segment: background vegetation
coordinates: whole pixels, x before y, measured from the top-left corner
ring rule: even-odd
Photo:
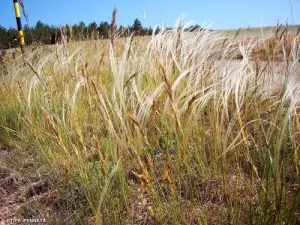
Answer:
[[[63,32],[69,40],[73,40],[76,41],[80,40],[93,39],[106,39],[110,38],[111,22],[103,21],[98,24],[96,22],[92,22],[87,25],[82,21],[77,24],[71,25],[66,25],[61,28]],[[44,23],[40,21],[38,21],[35,26],[31,27],[27,25],[24,26],[24,33],[27,46],[35,43],[39,43],[50,44],[51,35],[56,33],[59,29],[59,27],[51,26]],[[5,28],[0,25],[0,49],[14,48],[18,46],[18,31],[14,28]],[[135,19],[132,26],[128,26],[126,27],[121,25],[116,28],[121,37],[130,36],[134,31],[137,36],[151,35],[154,30],[150,27],[143,27],[139,19]],[[199,28],[199,25],[193,25],[194,29]],[[156,29],[156,33],[158,33],[160,29]]]
[[[45,217],[49,224],[274,224],[299,224],[300,166],[299,154],[300,144],[300,59],[299,36],[290,36],[287,32],[253,39],[230,39],[207,29],[190,29],[179,20],[175,28],[153,31],[151,37],[137,37],[132,34],[125,39],[112,28],[108,40],[75,41],[49,46],[30,46],[22,57],[17,49],[7,51],[1,56],[0,111],[1,144],[15,150],[15,157],[22,153],[35,159],[32,164],[21,164],[23,168],[32,168],[33,177],[49,181],[30,184],[30,189],[15,188],[20,199],[13,215],[24,217]],[[3,175],[12,172],[8,165],[2,166]],[[18,187],[22,185],[22,179],[16,179],[10,182]],[[103,23],[101,27],[103,35],[107,24]]]

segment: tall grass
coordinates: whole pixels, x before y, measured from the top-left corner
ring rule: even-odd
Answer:
[[[299,222],[299,135],[300,129],[299,112],[300,90],[299,49],[296,41],[292,46],[293,57],[290,61],[285,48],[281,47],[284,54],[281,61],[253,59],[253,49],[264,40],[245,42],[226,41],[220,34],[205,30],[185,32],[187,26],[178,22],[174,29],[161,31],[151,37],[133,38],[70,43],[66,46],[41,47],[28,53],[24,58],[17,58],[2,76],[1,96],[8,92],[10,100],[1,107],[1,116],[7,107],[17,109],[18,116],[14,118],[21,125],[9,127],[1,118],[1,126],[15,132],[14,142],[18,142],[24,150],[32,151],[55,172],[57,176],[72,190],[77,190],[81,199],[73,200],[85,202],[86,210],[80,209],[81,220],[84,225],[90,216],[99,224],[295,224]],[[235,60],[240,53],[243,59]]]

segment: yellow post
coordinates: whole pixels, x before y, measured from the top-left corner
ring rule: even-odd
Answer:
[[[23,30],[22,29],[21,21],[21,17],[20,13],[18,0],[13,0],[14,8],[17,24],[19,38],[22,55],[24,53],[24,49],[23,48],[25,43]]]

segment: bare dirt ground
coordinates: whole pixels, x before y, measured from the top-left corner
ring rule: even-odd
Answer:
[[[0,225],[13,224],[25,224],[22,222],[18,222],[14,223],[11,219],[19,219],[23,222],[23,219],[46,219],[46,217],[50,217],[54,213],[53,204],[56,203],[59,197],[57,191],[49,181],[46,168],[39,168],[37,171],[34,167],[34,159],[27,154],[19,151],[9,146],[0,144]],[[42,201],[46,207],[42,210],[43,214],[38,215],[40,210],[37,210],[37,203]],[[26,218],[29,214],[33,218]],[[38,225],[43,223],[34,223]],[[53,224],[52,222],[45,224]]]

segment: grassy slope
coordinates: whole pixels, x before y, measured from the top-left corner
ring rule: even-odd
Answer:
[[[167,32],[163,32],[152,38],[119,39],[113,48],[108,41],[93,41],[70,43],[67,48],[62,45],[32,48],[24,60],[17,56],[7,55],[2,66],[2,80],[0,92],[0,119],[1,142],[31,154],[37,162],[36,168],[43,164],[48,168],[60,197],[56,206],[59,212],[67,211],[69,223],[86,224],[94,219],[97,224],[258,224],[296,224],[299,220],[299,135],[300,129],[299,116],[300,86],[297,80],[300,76],[299,63],[283,60],[279,62],[250,62],[247,53],[247,46],[242,48],[243,60],[234,61],[237,49],[228,43],[220,45],[223,41],[209,31],[187,34],[178,29]],[[37,199],[29,211],[23,210],[14,212],[24,217],[33,216],[48,216],[44,202]],[[296,57],[300,55],[296,49]]]
[[[263,37],[271,35],[275,33],[276,27],[269,26],[271,27],[254,28],[250,28],[246,29],[247,28],[240,29],[218,30],[218,32],[220,32],[228,37],[233,38],[237,34],[238,30],[239,32],[237,37],[241,37],[242,38],[247,37],[251,38],[256,37]],[[300,25],[291,25],[289,26],[288,27],[288,33],[291,34],[296,34],[298,30]],[[279,35],[280,34],[284,31],[285,27],[286,26],[282,26],[279,31]]]

